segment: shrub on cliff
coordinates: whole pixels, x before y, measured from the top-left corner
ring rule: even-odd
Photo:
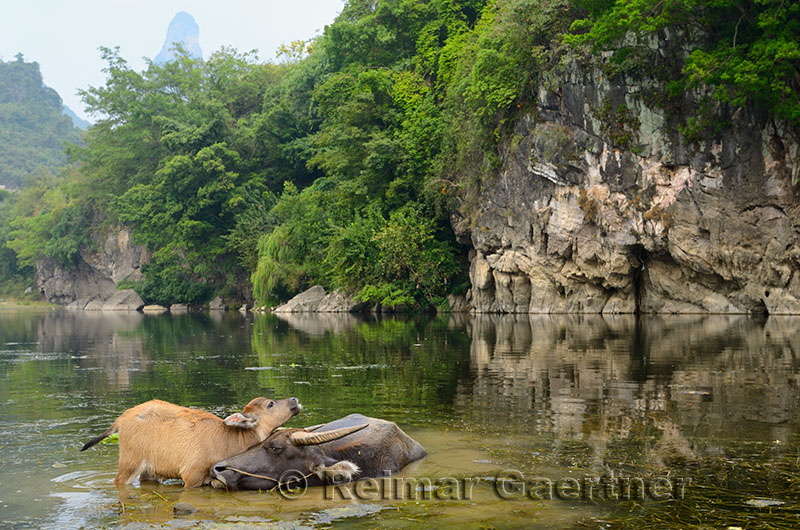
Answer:
[[[579,0],[577,4],[587,8],[587,16],[573,22],[571,34],[565,37],[565,42],[576,45],[587,44],[595,50],[613,50],[615,62],[624,62],[647,48],[646,39],[656,31],[669,29],[673,38],[690,39],[690,53],[683,66],[682,77],[673,81],[672,91],[701,87],[710,87],[714,98],[740,107],[748,101],[756,102],[778,117],[800,125],[800,3],[795,1],[763,0],[744,2],[733,0],[678,0],[665,2],[656,0],[618,0],[614,2],[590,2]]]
[[[5,233],[5,247],[14,251],[16,267],[27,267],[34,268],[37,260],[44,258],[54,260],[60,265],[67,267],[75,263],[82,248],[90,245],[91,206],[82,198],[79,189],[76,189],[74,175],[64,179],[48,174],[42,174],[28,180],[26,187],[16,193],[7,213],[8,223]]]

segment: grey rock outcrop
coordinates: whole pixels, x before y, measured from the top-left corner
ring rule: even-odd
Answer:
[[[86,298],[82,298],[74,301],[66,305],[65,309],[74,310],[84,310],[91,300]]]
[[[117,291],[117,284],[124,279],[135,281],[143,278],[140,268],[142,264],[149,262],[150,256],[146,249],[132,242],[130,231],[121,227],[108,233],[99,252],[85,252],[80,255],[76,264],[68,269],[51,260],[43,260],[37,263],[37,287],[49,303],[64,305],[79,301],[73,308],[82,305],[90,309],[87,304],[94,300],[93,308],[112,297]]]
[[[111,296],[108,300],[103,303],[102,310],[105,311],[134,311],[138,310],[144,306],[144,303],[139,295],[132,289],[119,290]]]
[[[209,310],[214,311],[224,311],[226,308],[224,301],[221,297],[217,296],[209,304]]]
[[[109,276],[79,258],[79,262],[74,267],[67,269],[50,260],[42,260],[37,263],[37,286],[48,302],[61,305],[65,305],[80,299],[88,300],[96,298],[104,299],[111,296],[116,290],[116,286]]]
[[[105,301],[101,299],[90,300],[84,307],[84,310],[89,311],[102,311],[105,304]]]
[[[451,313],[461,313],[469,311],[471,307],[468,302],[466,296],[462,295],[456,295],[450,294],[446,297],[448,304]]]
[[[146,314],[160,314],[164,313],[168,311],[167,307],[160,305],[156,304],[147,305],[142,308],[142,312]]]
[[[327,313],[343,313],[358,312],[366,308],[368,304],[357,301],[353,298],[346,295],[338,291],[334,290],[322,299],[316,311]]]
[[[315,312],[326,295],[324,287],[316,285],[301,293],[292,298],[287,302],[274,309],[273,312],[278,313],[307,312]]]
[[[800,133],[753,109],[741,109],[728,115],[731,124],[720,133],[689,141],[677,130],[681,119],[638,96],[655,81],[628,78],[611,81],[599,70],[574,67],[537,94],[537,114],[517,123],[513,142],[506,146],[501,171],[495,181],[484,185],[476,205],[453,214],[452,223],[459,241],[472,243],[469,301],[476,312],[519,313],[623,313],[635,311],[669,313],[800,313],[800,207],[793,188],[800,180]],[[685,113],[698,106],[688,95],[681,104]]]
[[[98,298],[89,300],[85,299],[79,299],[67,305],[67,309],[82,309],[88,311],[136,311],[142,308],[144,305],[143,301],[135,291],[131,289],[127,289],[114,292],[108,299]]]
[[[327,295],[323,287],[316,285],[297,295],[284,304],[274,309],[273,313],[295,313],[310,312],[333,313],[343,313],[360,311],[367,305],[337,291],[336,290]]]

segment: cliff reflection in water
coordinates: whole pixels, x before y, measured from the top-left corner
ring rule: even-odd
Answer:
[[[31,329],[31,339],[40,355],[68,358],[77,372],[95,392],[130,392],[139,396],[132,399],[148,399],[154,394],[165,399],[192,399],[206,391],[211,394],[219,375],[208,377],[209,373],[218,374],[220,364],[231,364],[234,371],[237,363],[228,361],[230,357],[236,358],[250,349],[251,333],[249,323],[238,314],[226,313],[187,314],[148,316],[138,312],[67,311],[63,310],[31,315],[5,315],[3,321],[4,326],[16,319]],[[232,399],[230,389],[218,394],[218,399]]]
[[[382,415],[411,409],[410,423],[434,423],[465,420],[467,424],[498,431],[508,428],[596,445],[654,435],[660,442],[671,437],[687,459],[695,456],[685,439],[785,441],[797,430],[800,405],[800,320],[789,317],[752,318],[737,316],[618,317],[550,315],[453,315],[447,320],[398,320],[348,315],[290,315],[258,317],[195,314],[152,318],[136,313],[59,312],[3,321],[6,333],[35,343],[37,352],[65,354],[90,389],[131,392],[130,400],[158,397],[217,406],[244,401],[252,394],[296,395],[314,406],[308,416],[340,413],[332,402]]]
[[[141,325],[143,314],[135,312],[62,311],[46,313],[38,322],[37,331],[38,351],[43,352],[73,352],[77,355],[78,369],[97,372],[99,377],[104,379],[110,389],[126,389],[131,385],[130,374],[147,366],[149,360],[144,351],[142,338],[133,333]]]
[[[455,407],[472,420],[491,426],[502,416],[512,425],[528,422],[532,430],[594,442],[610,442],[650,428],[662,443],[672,443],[685,458],[694,456],[685,437],[786,442],[797,426],[800,406],[800,319],[774,317],[764,320],[735,316],[630,317],[574,316],[478,315],[468,320],[466,326],[471,339],[470,360],[472,379],[460,381]]]
[[[633,317],[456,315],[394,319],[379,315],[243,315],[237,312],[149,316],[136,313],[45,312],[0,312],[0,420],[5,430],[0,485],[5,520],[22,527],[60,527],[63,513],[79,527],[98,527],[117,520],[101,508],[107,505],[117,456],[114,447],[79,453],[81,445],[104,429],[123,409],[156,397],[225,416],[258,395],[298,397],[307,408],[290,425],[312,425],[354,412],[392,419],[427,446],[432,457],[422,463],[426,474],[483,473],[492,466],[519,469],[528,477],[603,476],[609,473],[688,477],[704,487],[689,491],[690,503],[653,506],[655,517],[672,514],[682,522],[686,507],[704,506],[706,515],[765,496],[794,503],[800,438],[800,319],[788,317],[761,319],[725,316]],[[493,499],[483,507],[443,505],[446,516],[490,507],[500,520],[509,505]],[[61,500],[72,498],[89,507],[80,513]],[[210,491],[210,505],[219,506],[218,492]],[[621,509],[628,518],[632,506],[613,504]],[[721,515],[717,527],[731,526]],[[173,520],[170,502],[164,517]],[[152,494],[140,497],[150,506]],[[544,509],[561,510],[559,503]]]
[[[275,317],[286,323],[293,329],[312,337],[323,337],[328,333],[338,334],[349,331],[363,321],[363,317],[348,313],[275,313]]]

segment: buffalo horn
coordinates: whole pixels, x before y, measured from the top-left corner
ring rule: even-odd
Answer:
[[[311,432],[321,427],[326,424],[317,424],[315,425],[306,427],[302,430],[308,431],[306,432]]]
[[[345,427],[329,431],[314,433],[299,431],[292,433],[290,437],[291,442],[297,445],[316,445],[336,440],[365,428],[368,427],[368,423],[351,427]]]

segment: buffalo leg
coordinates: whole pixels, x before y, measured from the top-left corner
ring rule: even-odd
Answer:
[[[203,472],[191,471],[186,472],[181,474],[182,481],[183,480],[185,489],[199,487],[203,485],[206,474]]]
[[[137,471],[136,466],[127,466],[120,463],[120,468],[119,466],[118,472],[114,480],[114,484],[117,486],[129,484],[135,479],[135,475]]]

